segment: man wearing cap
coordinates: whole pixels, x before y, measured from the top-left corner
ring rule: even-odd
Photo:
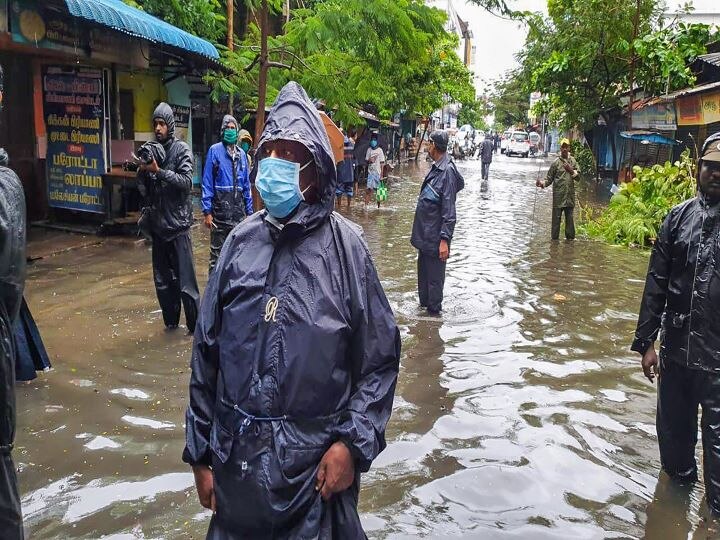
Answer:
[[[238,144],[239,138],[237,121],[232,115],[224,115],[220,135],[221,141],[212,145],[208,151],[204,166],[201,203],[205,224],[210,230],[210,251],[209,272],[213,270],[223,245],[231,230],[240,222],[253,213],[253,204],[249,176],[249,165],[246,153]]]
[[[569,154],[570,142],[567,138],[561,140],[561,154],[553,163],[548,171],[544,183],[538,179],[536,185],[542,189],[553,184],[553,202],[551,236],[552,240],[559,240],[561,218],[564,213],[565,219],[565,238],[572,241],[575,237],[574,214],[575,194],[575,183],[579,177],[579,167],[574,158]]]
[[[464,180],[447,153],[448,136],[445,131],[436,130],[431,134],[428,149],[429,156],[434,162],[422,185],[417,205],[412,230],[411,243],[419,251],[417,264],[419,304],[431,314],[437,314],[441,311],[442,305],[446,265],[450,252],[450,244],[453,236],[456,220],[456,195],[464,186]]]
[[[707,504],[714,515],[720,516],[720,308],[720,169],[720,133],[706,139],[698,163],[698,195],[674,207],[662,224],[651,256],[632,350],[642,355],[641,365],[645,376],[652,382],[658,375],[658,391],[656,425],[662,469],[676,482],[686,484],[694,483],[698,478],[695,458],[698,406],[702,409],[701,427],[702,431],[704,480]],[[658,335],[661,343],[658,357],[655,346]]]
[[[369,204],[380,184],[383,168],[386,158],[383,150],[379,143],[377,132],[372,132],[370,139],[369,147],[367,150],[365,158],[367,165],[367,186],[365,198],[365,206]],[[380,207],[379,199],[376,204]]]
[[[168,103],[159,103],[153,114],[155,141],[163,146],[165,156],[160,164],[154,158],[150,163],[141,165],[138,177],[141,192],[145,196],[149,211],[149,227],[152,238],[152,257],[155,288],[166,328],[171,329],[177,328],[183,304],[188,332],[193,333],[197,317],[200,297],[195,274],[189,229],[193,222],[193,211],[191,199],[193,168],[193,156],[189,146],[174,136],[175,128],[174,114]]]
[[[338,208],[341,208],[342,197],[344,194],[347,198],[347,207],[350,208],[353,195],[353,190],[355,178],[355,166],[354,151],[355,145],[353,139],[347,135],[344,138],[344,155],[343,160],[337,166],[337,182],[336,195]]]

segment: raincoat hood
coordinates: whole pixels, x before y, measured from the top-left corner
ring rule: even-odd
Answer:
[[[174,114],[170,106],[166,102],[161,102],[156,108],[153,114],[153,119],[158,118],[162,119],[168,127],[168,140],[174,138],[175,130],[175,121]]]
[[[334,156],[322,119],[302,86],[292,80],[283,87],[268,115],[262,135],[257,148],[257,155],[263,155],[263,147],[266,143],[278,140],[296,141],[302,143],[309,151],[313,157],[318,176],[320,202],[313,204],[302,202],[290,222],[299,224],[306,229],[312,229],[328,218],[334,209],[335,193],[337,179]]]
[[[238,127],[238,123],[234,116],[228,114],[223,117],[222,123],[220,131],[220,137],[222,140],[224,130],[227,128],[230,123],[234,123]]]

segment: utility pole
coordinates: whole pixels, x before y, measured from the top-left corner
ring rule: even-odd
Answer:
[[[267,0],[262,0],[259,16],[259,24],[261,32],[260,55],[258,60],[259,64],[258,93],[258,102],[256,115],[255,132],[255,144],[258,144],[261,137],[265,122],[265,111],[266,101],[268,62],[268,4]]]
[[[226,4],[227,12],[227,47],[229,51],[234,51],[234,0],[227,0]],[[234,95],[231,93],[228,98],[228,106],[229,108],[228,113],[232,115],[234,106]]]

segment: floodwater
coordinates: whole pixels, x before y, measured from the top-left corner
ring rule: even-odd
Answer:
[[[661,479],[654,427],[655,388],[642,377],[638,357],[628,352],[647,263],[647,254],[585,240],[549,242],[550,192],[536,192],[533,183],[549,162],[497,157],[488,183],[480,183],[479,162],[459,163],[467,185],[458,198],[458,219],[445,288],[443,317],[428,318],[415,303],[415,253],[409,242],[414,205],[427,164],[395,169],[402,180],[391,185],[387,206],[365,212],[358,198],[348,215],[362,226],[402,332],[403,354],[393,417],[387,431],[388,446],[363,479],[360,510],[370,539],[434,538],[708,538],[711,533],[703,520],[702,487],[682,492]],[[15,452],[29,538],[203,538],[210,515],[198,505],[190,471],[181,461],[191,339],[183,331],[165,332],[154,296],[148,247],[108,242],[41,260],[30,268],[27,295],[55,368],[18,388],[18,433]],[[206,280],[207,232],[197,226],[193,231],[199,280]]]

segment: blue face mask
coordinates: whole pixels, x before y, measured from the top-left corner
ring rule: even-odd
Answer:
[[[259,162],[255,185],[270,215],[277,219],[282,219],[288,216],[304,199],[304,192],[300,191],[299,179],[300,171],[306,168],[311,162],[306,163],[301,168],[300,164],[278,158],[266,157]]]
[[[377,147],[378,145],[378,144],[377,140],[371,140],[370,143],[370,145],[373,149]]]

